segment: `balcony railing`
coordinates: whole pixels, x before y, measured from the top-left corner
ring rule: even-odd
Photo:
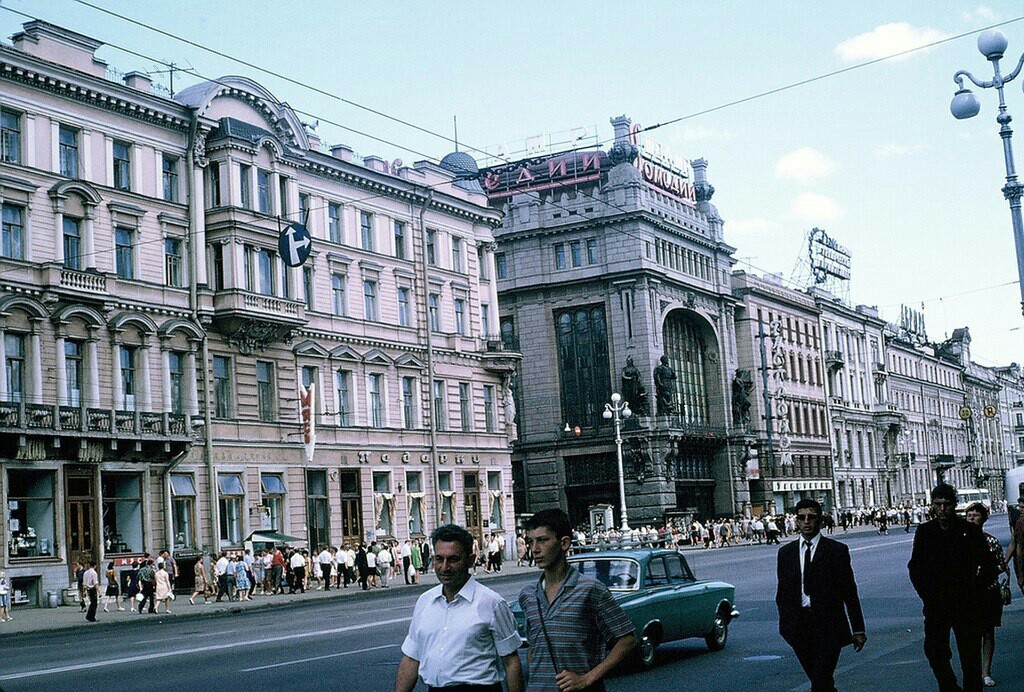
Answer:
[[[825,350],[825,358],[826,366],[830,369],[839,369],[845,366],[845,360],[843,352],[838,350]]]
[[[185,414],[117,410],[86,407],[59,406],[18,402],[0,402],[0,431],[22,431],[58,433],[71,433],[80,436],[128,436],[144,438],[159,438],[168,437],[189,438],[193,436],[195,424],[191,417]]]

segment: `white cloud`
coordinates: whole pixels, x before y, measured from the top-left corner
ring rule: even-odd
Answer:
[[[981,21],[990,22],[998,20],[999,16],[990,8],[984,5],[980,5],[972,10],[962,12],[961,17],[966,21]]]
[[[823,154],[815,149],[808,147],[802,147],[781,157],[776,166],[776,175],[781,178],[796,180],[802,182],[807,182],[828,176],[835,169],[835,164]]]
[[[734,233],[739,234],[751,235],[760,233],[774,229],[779,225],[776,222],[762,217],[753,217],[751,218],[728,220],[725,225],[726,232],[730,234]]]
[[[891,23],[878,26],[872,31],[855,36],[840,43],[833,49],[840,59],[847,62],[855,62],[882,58],[925,45],[947,37],[945,32],[926,27],[915,27],[907,23]]]
[[[829,197],[814,193],[801,193],[794,201],[790,213],[797,218],[817,223],[835,221],[842,215],[843,211],[836,201]]]

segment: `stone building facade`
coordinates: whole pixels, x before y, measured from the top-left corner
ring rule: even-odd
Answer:
[[[230,77],[189,87],[172,100],[154,92],[145,74],[108,79],[106,65],[95,56],[100,41],[36,20],[0,49],[2,243],[0,247],[0,383],[0,499],[7,510],[0,532],[0,567],[13,579],[17,603],[42,603],[45,592],[67,587],[74,560],[119,561],[167,548],[177,552],[185,586],[202,551],[240,550],[253,532],[281,533],[309,546],[423,535],[443,521],[466,523],[478,536],[513,524],[507,386],[516,356],[502,350],[494,328],[498,314],[492,231],[500,221],[459,154],[409,167],[356,156],[343,145],[326,150],[289,107],[249,78]],[[312,254],[302,267],[287,267],[277,246],[281,229],[302,220],[312,235]],[[308,459],[300,429],[300,391],[313,384],[316,448]]]

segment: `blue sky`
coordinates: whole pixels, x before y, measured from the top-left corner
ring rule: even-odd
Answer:
[[[973,3],[936,0],[841,3],[805,2],[516,2],[503,4],[471,2],[242,2],[178,0],[172,3],[90,0],[94,3],[432,131],[451,135],[453,114],[458,116],[460,142],[480,148],[595,125],[602,140],[611,136],[610,117],[625,113],[645,126],[678,118],[892,53],[1024,15],[1020,1]],[[976,36],[970,36],[661,128],[650,135],[683,156],[706,159],[728,242],[738,248],[739,268],[792,275],[808,229],[820,226],[852,251],[852,302],[878,306],[886,318],[896,320],[902,302],[924,311],[930,338],[940,340],[959,325],[971,327],[975,360],[987,365],[1024,361],[1024,330],[1008,206],[999,190],[1005,182],[993,89],[978,94],[983,112],[971,121],[955,121],[949,113],[954,71],[967,68],[980,78],[991,78],[990,64],[976,51]],[[147,55],[147,60],[106,46],[99,54],[120,71],[155,69],[157,59],[191,66],[204,75],[245,74],[264,84],[275,96],[321,120],[319,133],[327,143],[347,143],[361,153],[410,162],[426,156],[439,158],[453,147],[449,142],[67,0],[2,0],[0,4]],[[1024,168],[1024,75],[1007,87],[1007,101],[1017,129],[1018,162]],[[1024,50],[1024,20],[1001,27],[1011,43],[1002,69],[1011,70]],[[6,41],[26,19],[0,9],[0,32]],[[328,121],[380,136],[386,144],[346,131]],[[176,89],[195,81],[179,74]]]

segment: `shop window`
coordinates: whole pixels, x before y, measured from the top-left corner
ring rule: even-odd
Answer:
[[[48,557],[56,555],[55,526],[54,473],[50,471],[12,470],[7,473],[8,524],[9,534],[9,555],[12,559],[21,558]]]
[[[373,472],[373,480],[376,528],[382,534],[388,536],[394,536],[394,497],[391,493],[390,472]]]
[[[440,471],[438,474],[438,484],[441,506],[441,523],[446,524],[454,521],[454,502],[453,477],[451,471]]]
[[[406,475],[407,490],[409,499],[409,536],[420,536],[424,534],[423,499],[423,476],[422,472],[413,472],[409,471]]]
[[[103,473],[102,478],[102,487],[103,501],[102,520],[104,543],[107,552],[112,554],[127,553],[137,553],[143,551],[143,529],[141,479],[140,474],[121,474]]]
[[[309,531],[309,543],[312,551],[317,552],[330,544],[329,529],[329,518],[326,470],[308,470],[306,475],[307,481],[307,523]]]
[[[220,541],[222,547],[238,545],[242,542],[242,530],[244,491],[240,475],[234,474],[218,474],[220,529]]]
[[[170,481],[172,500],[172,528],[174,536],[174,549],[192,549],[196,547],[195,526],[195,513],[196,491],[192,475],[183,474],[170,474]]]
[[[285,497],[286,491],[282,476],[277,474],[261,474],[261,485],[263,497],[264,514],[261,528],[279,532],[283,532],[283,513],[285,505]]]

